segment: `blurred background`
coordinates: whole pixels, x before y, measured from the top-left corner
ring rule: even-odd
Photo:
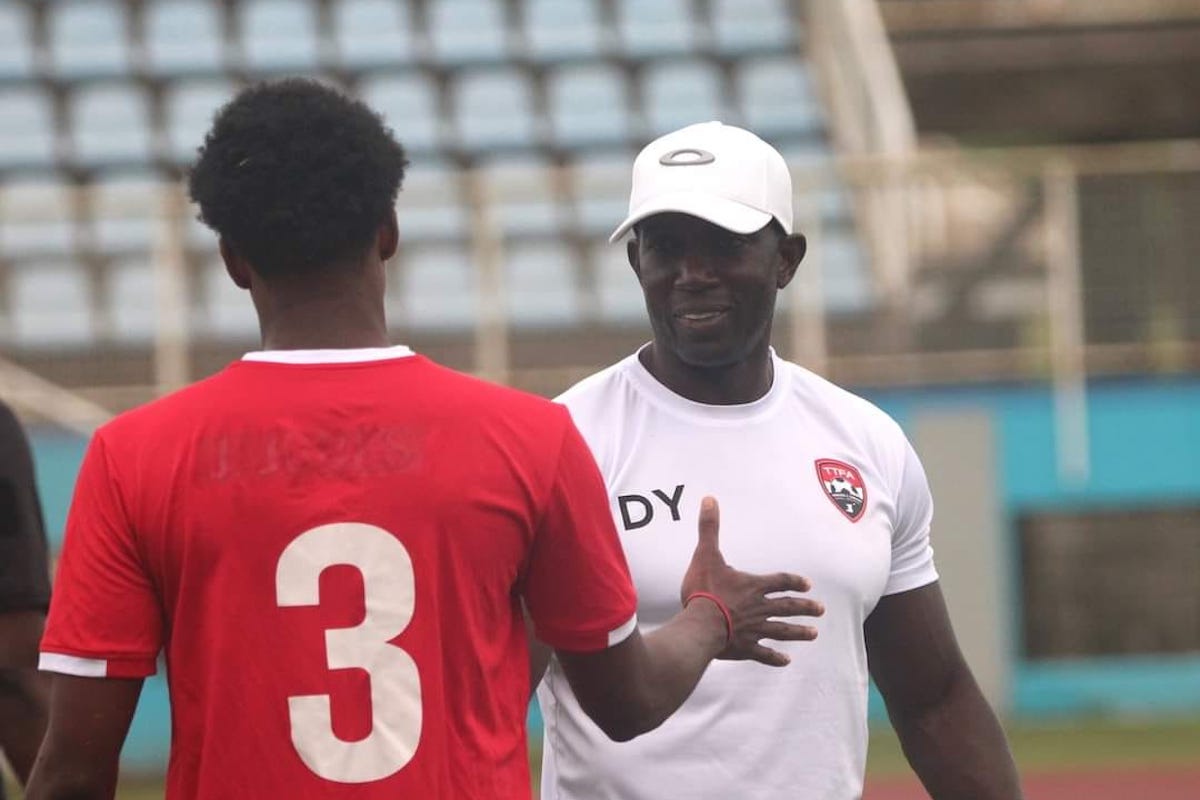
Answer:
[[[782,301],[774,332],[778,352],[874,400],[902,423],[926,463],[938,506],[933,541],[959,636],[981,683],[1008,723],[1031,797],[1200,798],[1200,101],[1200,0],[64,0],[0,0],[0,393],[30,425],[50,534],[57,546],[86,435],[109,416],[213,372],[258,344],[252,304],[225,276],[212,234],[195,220],[179,182],[217,107],[248,81],[291,74],[315,75],[357,94],[385,116],[413,161],[398,207],[403,244],[391,268],[388,305],[395,338],[448,365],[549,396],[629,353],[649,336],[638,286],[608,233],[624,215],[632,156],[653,136],[692,122],[719,119],[753,129],[783,152],[795,175],[797,223],[810,239],[810,254]],[[125,754],[129,798],[158,797],[170,730],[162,677],[149,681]],[[868,798],[919,798],[876,701]]]

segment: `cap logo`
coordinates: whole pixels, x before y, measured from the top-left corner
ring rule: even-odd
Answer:
[[[707,151],[694,148],[681,148],[669,152],[660,157],[659,163],[664,166],[688,166],[708,164],[715,161],[715,156]]]

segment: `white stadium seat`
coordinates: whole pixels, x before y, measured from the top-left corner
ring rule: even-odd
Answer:
[[[50,96],[36,88],[27,86],[15,86],[10,88],[0,88],[0,140],[0,166],[28,165],[47,166],[54,161],[56,133]]]
[[[198,79],[181,82],[171,86],[164,99],[166,146],[168,155],[177,160],[191,162],[197,156],[197,151],[212,123],[216,111],[236,93],[236,85],[226,79]]]
[[[129,71],[131,47],[128,36],[125,15],[126,3],[113,0],[74,0],[70,2],[46,4],[51,61],[56,72],[68,77],[123,74]]]
[[[433,58],[439,61],[454,64],[503,59],[507,54],[507,35],[501,0],[444,0],[429,4],[429,32]]]
[[[634,124],[625,87],[624,74],[618,69],[599,62],[561,68],[551,73],[547,82],[547,88],[550,122],[555,142],[562,146],[571,147],[629,142],[634,132]]]
[[[28,347],[48,347],[85,344],[94,338],[93,316],[86,272],[73,261],[29,261],[15,266],[9,273],[10,316],[13,339],[17,344]]]
[[[769,48],[784,48],[797,43],[796,24],[788,13],[787,0],[714,0],[712,15],[714,42],[719,51],[725,53],[740,53]]]
[[[251,69],[271,71],[312,70],[320,64],[322,39],[318,36],[315,6],[307,0],[250,0],[241,4],[242,43],[245,62]]]
[[[591,247],[590,252],[595,273],[595,280],[600,318],[603,322],[622,324],[646,324],[646,308],[640,286],[627,258],[625,242],[611,244],[602,240]]]
[[[513,244],[506,249],[505,285],[509,318],[515,326],[528,327],[572,325],[581,321],[580,299],[575,272],[575,258],[569,249],[557,241]]]
[[[495,147],[528,147],[535,143],[536,126],[533,109],[532,88],[523,73],[514,69],[490,69],[464,73],[456,83],[455,108],[460,143],[470,149],[484,150]]]
[[[44,256],[65,256],[73,251],[76,233],[72,210],[71,187],[64,182],[48,178],[26,180],[9,180],[0,185],[0,254],[8,258],[19,259]]]
[[[462,202],[457,171],[432,159],[421,159],[408,166],[397,202],[397,218],[402,241],[406,243],[435,240],[458,239],[465,237],[469,227],[467,210]]]
[[[654,65],[647,69],[643,77],[644,109],[651,134],[657,136],[693,123],[715,120],[735,123],[722,96],[721,77],[716,67],[708,62],[690,59]]]
[[[415,50],[409,4],[392,0],[342,0],[334,6],[334,24],[335,38],[341,63],[354,67],[398,65],[411,61],[415,54]]]
[[[241,339],[256,338],[259,331],[257,317],[249,292],[236,286],[229,277],[221,260],[217,257],[205,264],[201,277],[203,301],[199,306],[195,327],[198,332],[217,337]]]
[[[694,51],[700,43],[694,16],[689,0],[621,0],[618,4],[618,30],[624,51],[634,56],[681,54]]]
[[[15,3],[10,2],[0,5],[0,77],[13,78],[25,78],[32,74],[34,63],[34,49],[29,14],[25,6]]]
[[[218,6],[206,0],[176,0],[172,2],[156,2],[145,5],[145,50],[147,67],[153,72],[160,74],[215,71],[222,66],[224,49]]]
[[[91,185],[91,200],[93,243],[102,252],[152,252],[159,242],[163,207],[161,182],[147,173],[107,177]]]
[[[563,226],[563,207],[554,194],[549,165],[543,160],[530,157],[521,157],[498,160],[485,164],[481,170],[499,227],[506,236],[550,236],[559,233]]]
[[[399,280],[392,283],[399,287],[399,297],[393,299],[397,312],[392,321],[410,328],[432,330],[453,330],[473,327],[478,316],[476,282],[472,255],[466,247],[461,245],[442,244],[406,248],[400,253]]]
[[[90,84],[77,90],[71,101],[71,134],[75,159],[90,165],[101,165],[114,162],[129,162],[146,163],[152,159],[152,142],[146,96],[141,90],[130,84]]]
[[[434,150],[440,145],[439,122],[436,88],[430,80],[417,73],[386,75],[368,79],[360,86],[360,96],[369,106],[381,114],[401,143],[411,151]]]
[[[605,32],[600,22],[595,0],[528,0],[523,4],[526,42],[530,53],[535,59],[546,60],[566,58],[593,57],[602,51]]]
[[[821,106],[812,86],[810,74],[802,61],[792,58],[780,57],[745,61],[738,70],[737,77],[738,93],[747,127],[765,137],[815,131],[821,124]]]

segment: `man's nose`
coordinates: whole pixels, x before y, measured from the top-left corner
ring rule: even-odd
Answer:
[[[716,274],[713,263],[712,258],[695,247],[687,249],[680,261],[677,284],[683,287],[710,285],[716,281]]]

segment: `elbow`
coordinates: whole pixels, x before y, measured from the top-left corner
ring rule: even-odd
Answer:
[[[602,708],[585,709],[586,713],[608,738],[615,742],[627,742],[658,727],[668,717],[652,702],[624,701],[605,704]]]

